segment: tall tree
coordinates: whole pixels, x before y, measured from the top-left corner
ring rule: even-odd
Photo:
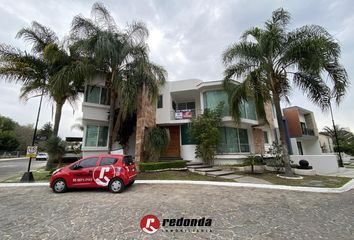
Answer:
[[[135,22],[131,24],[124,30],[120,29],[117,25],[107,9],[101,3],[95,3],[92,8],[92,14],[93,18],[89,19],[79,15],[74,18],[72,23],[71,38],[75,46],[80,50],[81,54],[96,64],[96,72],[92,74],[91,79],[97,76],[103,76],[106,86],[109,90],[110,98],[109,125],[109,151],[111,151],[113,142],[116,140],[116,135],[117,131],[127,117],[131,115],[131,110],[124,109],[125,103],[116,106],[118,98],[121,102],[127,100],[124,96],[122,89],[129,91],[135,91],[132,87],[138,87],[138,84],[133,83],[127,76],[132,75],[131,71],[133,64],[142,66],[141,61],[148,62],[148,53],[145,41],[148,35],[148,31],[144,24],[139,22]],[[165,71],[153,64],[149,65],[145,64],[143,70],[150,69],[146,72],[155,74],[157,69],[161,70],[157,77],[161,77],[161,74],[165,76]],[[146,88],[151,95],[155,95],[155,88]],[[117,116],[116,108],[120,108]],[[159,78],[155,83],[159,85]],[[128,96],[132,99],[134,97]]]
[[[340,45],[323,27],[315,25],[307,25],[288,32],[290,14],[282,8],[274,11],[271,19],[265,22],[264,28],[255,27],[245,31],[242,36],[240,41],[230,46],[223,54],[223,60],[226,68],[225,73],[224,86],[229,95],[231,113],[237,122],[240,117],[240,103],[250,98],[255,100],[259,120],[266,120],[265,116],[264,103],[274,103],[278,122],[286,175],[292,175],[290,164],[290,159],[287,146],[280,102],[283,100],[288,101],[288,97],[291,92],[291,83],[302,90],[314,104],[318,105],[325,111],[329,106],[329,98],[334,97],[338,105],[343,98],[348,85],[348,78],[346,70],[339,62],[340,54]],[[244,81],[238,85],[233,84],[232,77],[240,78]],[[331,84],[327,84],[327,75]]]

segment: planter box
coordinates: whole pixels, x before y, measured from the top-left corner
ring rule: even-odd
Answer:
[[[293,168],[294,173],[298,175],[307,175],[307,176],[311,175],[315,175],[315,173],[314,169],[301,169]]]

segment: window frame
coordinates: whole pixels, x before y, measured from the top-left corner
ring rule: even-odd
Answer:
[[[159,109],[163,108],[163,95],[159,95],[158,98],[157,105],[157,109]]]
[[[109,105],[109,102],[106,104],[102,103],[102,95],[103,89],[107,89],[106,90],[108,94],[108,88],[104,87],[105,86],[95,85],[86,85],[84,100],[84,102],[95,104],[104,105]],[[96,102],[91,102],[87,101],[88,95],[88,88],[90,87],[95,87],[99,88],[99,94],[98,101],[99,99],[98,103]],[[109,100],[109,95],[107,100],[109,101]]]
[[[87,124],[85,127],[85,141],[84,146],[87,147],[106,147],[108,146],[108,142],[109,132],[106,139],[105,140],[106,144],[103,146],[99,146],[98,144],[101,131],[101,128],[107,127],[108,132],[109,131],[108,126],[104,125],[94,124]],[[98,128],[96,137],[95,144],[96,145],[92,146],[87,145],[87,141],[88,127],[91,126],[96,126],[94,127]]]

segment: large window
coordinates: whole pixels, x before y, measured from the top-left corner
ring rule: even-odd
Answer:
[[[108,127],[106,126],[91,125],[87,125],[86,133],[85,146],[94,147],[103,147],[107,146],[108,134]]]
[[[207,91],[203,93],[204,107],[205,108],[211,109],[215,109],[218,105],[220,102],[224,102],[223,116],[229,116],[229,107],[228,96],[226,92],[222,90],[215,90],[211,91]],[[246,102],[241,103],[241,118],[256,120],[257,120],[255,105],[254,101],[250,99]]]
[[[214,90],[212,91],[207,91],[203,93],[204,108],[213,109],[215,109],[218,105],[220,102],[224,102],[223,116],[229,116],[229,110],[228,97],[226,92],[222,90]]]
[[[219,129],[221,140],[220,138],[220,143],[217,149],[218,154],[219,153],[233,153],[246,152],[250,152],[247,129],[241,129],[226,127],[221,127]]]
[[[107,91],[107,88],[99,86],[92,86],[88,85],[85,92],[85,102],[94,103],[98,104],[109,105],[109,91]]]

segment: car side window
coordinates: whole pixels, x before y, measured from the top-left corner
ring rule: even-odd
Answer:
[[[124,156],[123,159],[123,163],[129,166],[130,165],[134,164],[132,156]]]
[[[117,161],[117,159],[116,158],[104,157],[101,159],[100,166],[111,165],[115,164]]]
[[[94,157],[92,158],[88,158],[83,160],[78,163],[78,167],[75,169],[87,168],[91,167],[95,167],[98,160],[98,157]]]

